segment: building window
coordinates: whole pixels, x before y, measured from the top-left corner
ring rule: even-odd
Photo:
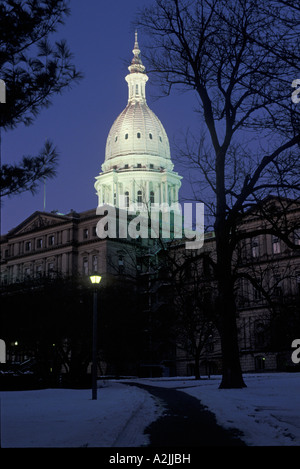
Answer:
[[[151,191],[150,194],[150,203],[153,204],[154,204],[155,200],[154,193],[154,191]]]
[[[54,235],[50,235],[52,236],[49,236],[48,240],[48,244],[49,246],[53,246],[55,241]]]
[[[149,137],[152,141],[152,137],[153,138],[151,133],[149,133]]]
[[[98,272],[98,256],[94,255],[92,259],[93,268],[93,272],[95,273]]]
[[[129,165],[127,164],[125,164],[124,168],[127,169],[129,168]]]
[[[129,208],[129,193],[127,190],[125,193],[125,204],[126,208]]]
[[[141,168],[142,167],[141,163],[138,163],[137,166],[137,168]]]
[[[88,238],[88,234],[89,232],[87,228],[85,229],[83,229],[83,238],[86,239]]]
[[[53,262],[49,262],[51,263],[48,263],[47,270],[48,275],[51,277],[53,276],[54,270],[54,266]]]
[[[83,273],[84,275],[88,275],[88,259],[89,258],[85,257],[83,259]]]
[[[154,169],[154,165],[152,164],[149,165],[150,169]]]
[[[117,203],[117,197],[115,192],[114,194],[114,203],[115,207]]]
[[[142,192],[140,189],[137,193],[137,202],[140,206],[142,203]]]
[[[160,135],[159,138],[160,142],[162,142],[162,139]]]
[[[31,241],[27,241],[25,244],[25,251],[31,251]]]
[[[135,89],[136,94],[137,96],[139,92],[139,88],[137,83],[136,86],[136,91]]]
[[[257,322],[255,325],[255,340],[256,346],[260,346],[259,347],[266,345],[266,329],[264,324],[260,322]]]
[[[141,137],[141,133],[139,131],[137,134],[137,138],[140,139]]]
[[[115,136],[115,142],[117,142],[118,138],[118,136]]]
[[[40,237],[40,239],[37,239],[37,248],[39,249],[43,247],[43,241]]]
[[[128,137],[128,133],[125,134],[125,138],[127,141]]]
[[[30,277],[30,269],[31,268],[27,267],[25,268],[24,269],[24,277],[25,279]]]
[[[252,257],[253,257],[257,258],[259,255],[259,245],[258,238],[253,238],[251,241],[251,245]]]
[[[42,265],[38,265],[36,269],[36,274],[38,278],[41,278],[42,276]]]
[[[262,295],[261,290],[258,290],[258,289],[254,287],[254,300],[257,301],[261,300],[262,299]]]
[[[280,241],[278,237],[273,235],[272,240],[272,250],[273,254],[279,254],[280,252]]]

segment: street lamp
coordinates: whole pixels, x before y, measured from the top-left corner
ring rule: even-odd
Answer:
[[[90,276],[90,280],[94,287],[93,296],[93,333],[92,356],[92,399],[95,400],[97,399],[97,298],[97,287],[100,283],[101,279],[101,276],[97,275]]]

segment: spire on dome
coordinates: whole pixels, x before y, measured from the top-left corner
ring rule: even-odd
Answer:
[[[128,68],[131,74],[132,73],[144,73],[145,69],[140,56],[140,52],[138,41],[138,34],[136,30],[135,35],[135,40],[133,52],[134,56],[132,60],[131,64]]]

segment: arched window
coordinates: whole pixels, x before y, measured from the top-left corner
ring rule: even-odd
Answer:
[[[140,139],[141,137],[141,133],[139,131],[137,134],[137,138]]]
[[[125,138],[127,141],[128,137],[128,133],[125,134]]]
[[[125,193],[125,205],[127,209],[129,206],[129,193],[127,190]]]
[[[152,133],[149,133],[149,137],[152,141]]]
[[[150,203],[153,204],[154,204],[155,200],[154,191],[151,191],[150,194]]]
[[[137,202],[140,206],[142,203],[142,192],[140,189],[137,193]]]

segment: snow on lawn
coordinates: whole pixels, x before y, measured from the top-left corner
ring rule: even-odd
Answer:
[[[146,446],[149,442],[148,437],[143,430],[163,413],[163,409],[154,398],[144,390],[114,381],[106,380],[98,390],[98,400],[91,400],[91,390],[45,389],[47,390],[1,392],[1,444],[2,448],[39,447],[137,447]],[[224,390],[218,389],[220,377],[215,376],[210,379],[194,380],[190,378],[130,379],[131,383],[137,382],[182,390],[197,398],[215,414],[218,423],[226,428],[235,428],[243,432],[242,438],[248,446],[300,446],[300,373],[275,373],[271,374],[244,375],[247,388],[242,389]]]
[[[245,381],[248,388],[232,390],[221,390],[214,386],[207,386],[196,389],[189,389],[188,393],[200,399],[202,403],[215,413],[218,423],[226,428],[234,427],[239,429],[244,433],[243,440],[248,446],[300,446],[300,375],[292,374],[286,375],[274,375],[245,376]]]
[[[8,391],[0,393],[1,403],[1,448],[48,447],[108,447],[129,446],[136,447],[148,445],[147,436],[143,434],[144,428],[157,418],[158,409],[153,401],[153,399],[147,392],[135,387],[131,387],[117,383],[107,383],[98,389],[97,400],[92,400],[91,390],[50,389],[29,391]]]

